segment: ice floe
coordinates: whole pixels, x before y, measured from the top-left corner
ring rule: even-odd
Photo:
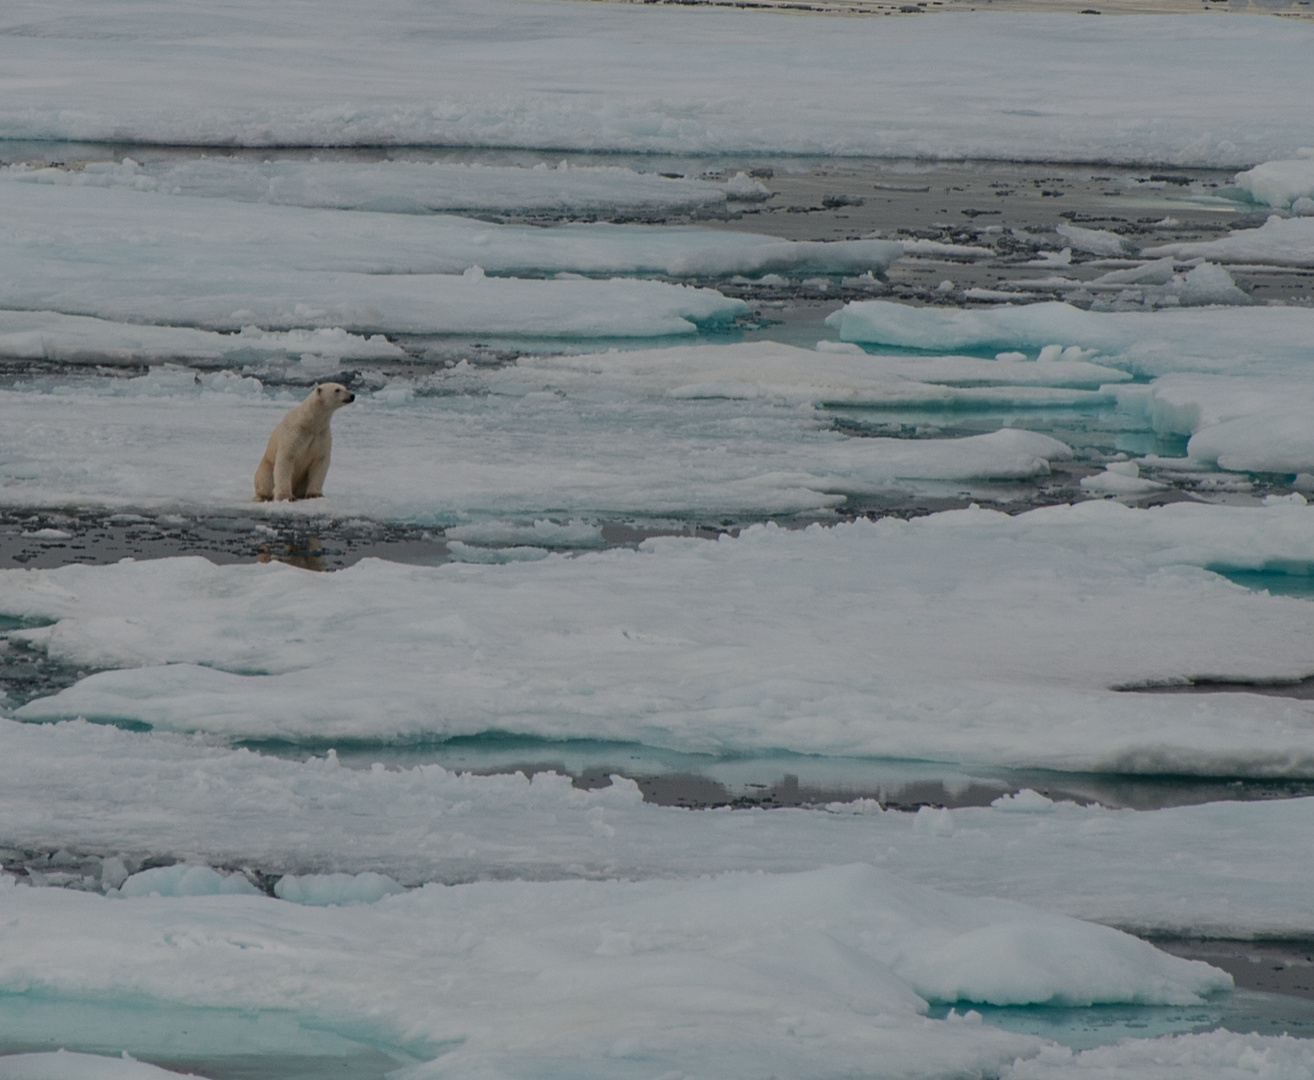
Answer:
[[[1041,477],[1072,452],[1055,438],[1013,429],[956,439],[853,439],[835,431],[806,403],[819,400],[898,404],[1113,402],[1112,394],[1084,389],[1105,377],[1091,364],[1001,365],[997,373],[1024,386],[951,386],[919,382],[916,375],[979,383],[996,371],[988,361],[893,361],[885,374],[880,360],[764,345],[539,360],[491,372],[462,365],[421,384],[389,383],[338,415],[328,494],[333,512],[458,525],[517,515],[538,519],[587,514],[647,516],[813,511],[841,504],[847,495],[883,491],[908,480],[956,481]],[[0,450],[0,472],[7,502],[221,506],[253,513],[251,479],[262,447],[293,395],[267,395],[253,378],[161,368],[142,378],[49,387],[50,392],[0,391],[0,419],[10,436]]]
[[[1145,249],[1145,255],[1171,256],[1182,259],[1205,258],[1221,262],[1303,267],[1314,267],[1314,216],[1284,218],[1274,215],[1258,228],[1236,230],[1212,240],[1173,243]]]
[[[1253,201],[1278,208],[1289,209],[1302,199],[1314,200],[1314,148],[1301,148],[1295,158],[1267,161],[1238,174],[1234,181]]]
[[[1314,799],[1222,802],[1145,812],[1054,802],[1025,791],[986,807],[933,811],[930,829],[919,815],[882,810],[873,800],[832,804],[825,810],[690,810],[644,803],[637,783],[615,776],[610,786],[585,791],[556,773],[493,775],[456,774],[438,766],[347,768],[333,754],[296,761],[223,748],[169,733],[136,733],[76,721],[48,726],[0,721],[0,820],[31,849],[107,853],[99,877],[68,856],[33,874],[32,881],[112,892],[146,859],[181,858],[178,878],[203,864],[255,867],[281,881],[288,898],[341,901],[389,886],[378,875],[409,885],[491,879],[694,877],[724,871],[792,873],[859,860],[962,897],[1000,897],[1154,936],[1307,938],[1314,930],[1308,897],[1314,886]]]
[[[974,311],[910,306],[879,300],[851,302],[827,319],[845,341],[916,348],[931,351],[1020,349],[1036,350],[1055,343],[1099,351],[1098,362],[1142,375],[1158,375],[1173,371],[1289,374],[1306,368],[1314,354],[1314,310],[1299,307],[1213,308],[1143,312],[1095,312],[1056,302]]]
[[[326,0],[312,9],[270,9],[251,0],[227,0],[200,18],[186,5],[161,3],[128,15],[90,0],[71,1],[54,13],[38,0],[13,0],[6,13],[23,34],[0,41],[0,62],[9,74],[0,122],[5,139],[67,139],[203,145],[459,145],[717,153],[774,151],[930,158],[1131,162],[1245,167],[1314,144],[1314,122],[1305,106],[1314,96],[1308,59],[1314,30],[1295,19],[1208,21],[1196,15],[1105,19],[1041,18],[1022,12],[960,13],[948,19],[781,19],[774,13],[692,10],[671,6],[577,7],[524,2],[452,0],[420,9],[405,0],[387,0],[365,11],[348,0]],[[1231,72],[1238,92],[1219,98],[1215,76]]]
[[[1314,775],[1314,713],[1305,701],[1253,695],[1132,695],[1113,688],[1196,679],[1297,680],[1314,670],[1304,602],[1251,593],[1200,567],[1255,568],[1314,564],[1314,510],[1292,504],[1252,509],[1180,504],[1142,512],[1097,502],[1009,516],[981,510],[791,531],[765,525],[717,543],[675,538],[648,540],[640,548],[491,566],[411,567],[371,560],[328,576],[277,566],[216,566],[199,557],[3,574],[4,614],[56,621],[9,636],[65,665],[108,669],[16,710],[23,720],[93,718],[250,739],[443,738],[500,730],[551,738],[603,738],[694,751],[789,750],[1082,770],[1223,775]]]
[[[84,263],[115,267],[118,273],[212,275],[269,271],[401,275],[454,274],[476,265],[490,273],[670,274],[681,278],[768,272],[850,274],[884,270],[903,253],[902,245],[889,240],[791,241],[756,233],[714,231],[707,228],[568,223],[549,228],[493,223],[451,215],[400,216],[161,195],[128,190],[0,183],[0,207],[7,217],[5,234],[16,269],[53,274],[56,266],[73,279]]]
[[[1254,1034],[1235,1034],[1222,1030],[1204,1033],[1125,1040],[1114,1046],[1098,1047],[1077,1052],[1061,1047],[1046,1048],[1033,1058],[1018,1062],[1001,1073],[1002,1080],[1078,1080],[1089,1077],[1129,1077],[1135,1080],[1193,1080],[1202,1076],[1214,1080],[1303,1080],[1314,1071],[1314,1041],[1290,1036],[1265,1037]]]
[[[382,335],[365,336],[350,334],[339,328],[266,332],[254,326],[244,326],[236,333],[222,334],[183,327],[142,325],[43,311],[0,311],[0,356],[20,359],[96,363],[160,363],[184,360],[192,364],[240,363],[263,360],[307,357],[343,360],[403,360],[407,354]]]
[[[1145,423],[1162,435],[1188,436],[1187,459],[1181,464],[1188,468],[1201,465],[1229,470],[1295,474],[1314,470],[1314,436],[1306,419],[1314,402],[1314,384],[1304,374],[1286,377],[1194,374],[1179,373],[1162,376],[1147,387],[1122,387],[1117,392],[1120,411]],[[1169,458],[1157,464],[1170,467]]]
[[[139,191],[305,207],[402,213],[453,212],[509,212],[532,215],[565,214],[666,214],[723,212],[728,199],[760,201],[771,193],[758,182],[740,174],[730,183],[718,184],[697,179],[666,177],[615,166],[541,165],[531,168],[460,163],[391,161],[377,162],[281,160],[263,161],[202,157],[190,160],[142,164],[126,158],[120,162],[91,162],[76,170],[18,165],[0,169],[0,180],[78,187],[120,187]]]
[[[691,881],[597,882],[495,882],[425,888],[360,906],[312,907],[261,897],[146,898],[120,901],[79,893],[0,886],[0,906],[12,939],[0,964],[0,989],[58,994],[135,996],[183,1004],[246,1009],[291,1008],[320,1027],[348,1029],[432,1060],[406,1071],[410,1077],[542,1076],[548,1067],[578,1076],[648,1076],[672,1066],[712,1077],[769,1069],[801,1077],[830,1076],[878,1057],[891,1076],[989,1072],[1041,1050],[1043,1041],[961,1020],[926,1020],[926,1001],[1073,1004],[1108,1002],[1191,1004],[1231,986],[1231,977],[1202,963],[1177,959],[1122,933],[1007,901],[957,898],[900,881],[875,867],[852,865],[793,875],[723,875]]]
[[[126,1053],[119,1057],[69,1052],[61,1049],[53,1052],[40,1052],[6,1055],[0,1056],[0,1080],[177,1080],[183,1076],[194,1077],[192,1073],[182,1074],[173,1070],[167,1070],[129,1057]]]

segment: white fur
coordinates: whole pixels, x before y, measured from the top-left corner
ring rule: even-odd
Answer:
[[[332,441],[330,427],[332,412],[354,400],[354,395],[337,382],[318,384],[304,401],[287,412],[272,433],[254,478],[255,498],[260,501],[321,497],[330,459]]]

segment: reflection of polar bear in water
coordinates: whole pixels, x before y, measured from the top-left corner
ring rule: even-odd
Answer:
[[[333,411],[354,400],[354,395],[338,383],[324,383],[317,386],[304,401],[287,412],[273,432],[254,478],[255,498],[261,501],[320,497],[330,461],[331,443],[330,421]]]

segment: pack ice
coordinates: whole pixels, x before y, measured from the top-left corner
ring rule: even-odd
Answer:
[[[295,761],[166,732],[138,733],[80,721],[34,725],[5,720],[0,721],[0,820],[30,848],[64,853],[58,860],[28,863],[32,882],[139,896],[237,893],[252,888],[241,873],[222,875],[210,867],[254,866],[277,879],[275,894],[299,902],[349,903],[380,898],[402,885],[498,880],[690,878],[727,871],[793,873],[859,861],[958,896],[1011,899],[1148,936],[1304,939],[1314,933],[1314,798],[1219,802],[1145,812],[1054,802],[1031,790],[998,799],[989,807],[886,812],[871,798],[830,804],[820,809],[719,809],[694,811],[644,802],[638,783],[615,775],[608,786],[584,790],[557,773],[475,775],[426,764],[402,768],[349,768],[334,753]],[[177,865],[141,870],[145,861],[183,859]],[[71,853],[113,853],[96,860]]]
[[[66,891],[20,888],[0,879],[0,909],[14,937],[0,964],[0,987],[11,992],[126,997],[237,1009],[293,1009],[315,1025],[348,1030],[408,1050],[422,1061],[404,1076],[650,1076],[673,1067],[697,1075],[728,1077],[773,1070],[803,1077],[831,1076],[878,1058],[884,1075],[919,1077],[991,1072],[1040,1050],[1044,1042],[964,1020],[925,1020],[926,1002],[1193,1004],[1232,985],[1229,976],[1202,963],[1173,958],[1128,935],[1006,901],[960,899],[908,884],[870,866],[855,865],[792,875],[723,875],[691,881],[595,882],[489,882],[450,887],[433,885],[361,906],[309,907],[257,896],[112,899]]]
[[[886,491],[904,484],[1040,477],[1072,453],[1061,441],[1017,429],[946,439],[851,438],[836,432],[811,403],[948,405],[1114,403],[1114,395],[1094,388],[1123,374],[1090,363],[1014,364],[959,358],[915,360],[847,356],[766,343],[759,345],[681,347],[570,358],[527,358],[503,370],[477,370],[465,364],[416,383],[394,380],[339,414],[332,491],[334,512],[442,524],[472,524],[506,516],[625,515],[639,517],[806,512],[839,505],[848,494]],[[0,391],[0,420],[13,437],[0,450],[0,471],[10,503],[187,506],[252,512],[250,478],[259,449],[295,395],[266,393],[257,380],[223,372],[159,369],[140,378]],[[292,346],[296,333],[260,335],[253,331],[202,342],[212,349],[267,342],[268,348]],[[301,369],[320,378],[337,370],[336,357],[303,353]],[[57,344],[28,330],[24,348],[53,349]],[[76,349],[84,328],[57,345]]]
[[[1096,503],[1008,515],[976,510],[793,531],[758,526],[723,542],[653,539],[639,548],[497,566],[410,567],[370,560],[322,577],[276,565],[215,567],[200,557],[4,574],[5,614],[57,621],[10,635],[60,662],[104,671],[15,712],[22,720],[92,718],[237,737],[306,739],[447,737],[499,730],[556,738],[602,738],[696,751],[788,750],[1100,771],[1256,775],[1314,775],[1314,725],[1307,702],[1271,697],[1136,696],[1112,688],[1206,677],[1248,680],[1299,679],[1314,670],[1304,602],[1250,593],[1202,569],[1314,563],[1314,509],[1285,504],[1256,510],[1182,504],[1144,511]]]
[[[1303,213],[1314,211],[1314,148],[1299,149],[1295,158],[1264,162],[1235,176],[1235,184],[1255,202],[1278,208],[1294,210]],[[1301,200],[1311,204],[1306,206]]]
[[[684,278],[775,271],[842,273],[882,271],[903,253],[899,244],[887,241],[792,242],[755,234],[603,225],[566,225],[551,229],[498,225],[449,216],[404,216],[243,203],[115,189],[0,183],[0,202],[11,269],[0,292],[4,308],[231,330],[250,323],[274,330],[321,327],[359,332],[528,334],[536,336],[652,336],[693,332],[695,324],[724,323],[747,311],[745,304],[713,292],[639,281],[489,279],[485,273],[629,275],[656,272]]]
[[[1293,374],[1306,366],[1314,355],[1314,310],[1297,307],[1206,307],[1190,310],[1096,312],[1057,302],[998,307],[980,311],[909,306],[885,301],[852,301],[827,319],[844,341],[930,350],[1039,350],[1052,344],[1097,351],[1099,363],[1141,375],[1155,376],[1175,371],[1199,371],[1241,374]]]
[[[90,162],[78,170],[20,165],[0,169],[0,180],[78,187],[120,187],[141,191],[307,207],[402,213],[445,211],[531,214],[601,214],[633,215],[725,212],[727,200],[752,201],[770,197],[767,187],[739,172],[729,184],[662,176],[617,166],[539,165],[530,168],[461,163],[384,161],[375,163],[281,160],[259,162],[205,157],[188,161],[140,164],[127,157],[121,162]]]
[[[129,12],[89,0],[69,0],[54,12],[40,0],[11,0],[3,24],[22,34],[0,37],[0,59],[10,79],[0,110],[0,137],[215,146],[448,146],[623,150],[643,152],[839,154],[913,158],[1083,161],[1248,167],[1314,144],[1314,76],[1308,63],[1314,30],[1297,19],[1206,20],[1196,15],[1090,19],[1038,18],[1032,13],[964,13],[941,19],[780,19],[773,12],[689,10],[657,5],[586,7],[507,0],[452,0],[420,6],[409,0],[385,0],[366,11],[349,0],[325,0],[311,8],[270,8],[256,0],[229,0],[208,6],[203,20],[190,7],[163,0]],[[1230,72],[1238,92],[1219,96],[1215,77]]]

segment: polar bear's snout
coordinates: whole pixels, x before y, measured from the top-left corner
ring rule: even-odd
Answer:
[[[320,497],[328,468],[331,450],[330,422],[333,411],[355,401],[355,395],[339,383],[324,383],[316,386],[303,402],[287,412],[272,434],[254,478],[255,498],[261,501]]]

